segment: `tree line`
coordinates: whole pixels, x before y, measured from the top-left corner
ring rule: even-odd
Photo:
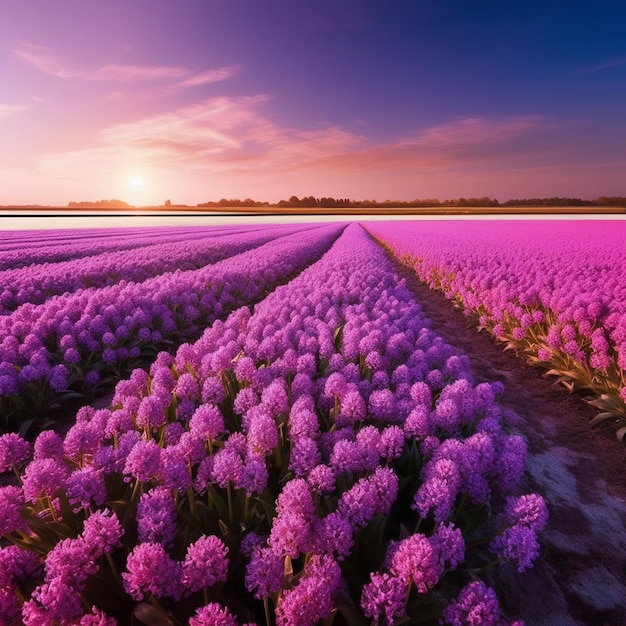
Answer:
[[[594,200],[586,200],[578,198],[561,197],[510,199],[501,203],[497,200],[488,197],[470,198],[461,197],[456,199],[417,199],[409,201],[387,200],[381,202],[374,200],[356,200],[345,198],[322,197],[318,198],[312,195],[301,197],[293,195],[286,200],[283,199],[276,203],[260,202],[247,198],[243,200],[237,199],[222,199],[218,201],[210,201],[196,205],[200,207],[262,207],[297,208],[378,208],[405,207],[409,208],[432,207],[536,207],[581,206],[613,206],[626,207],[626,197],[612,196],[601,196]]]

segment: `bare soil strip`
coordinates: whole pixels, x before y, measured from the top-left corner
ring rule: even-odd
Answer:
[[[550,379],[546,379],[539,368],[529,366],[485,332],[479,332],[467,317],[440,293],[420,282],[412,271],[396,262],[397,273],[403,277],[432,323],[433,330],[470,357],[476,382],[500,380],[506,388],[500,402],[519,416],[517,429],[528,441],[529,452],[524,490],[542,493],[548,504],[551,520],[541,536],[541,554],[534,568],[520,574],[512,566],[500,567],[490,582],[497,589],[502,608],[509,616],[525,620],[528,626],[565,626],[582,624],[598,626],[625,626],[626,620],[626,449],[609,430],[590,426],[588,421],[596,414],[581,396],[573,395]]]

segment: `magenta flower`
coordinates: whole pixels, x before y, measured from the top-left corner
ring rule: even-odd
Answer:
[[[137,528],[139,541],[145,543],[160,543],[167,548],[173,544],[177,529],[176,524],[177,515],[176,504],[173,494],[166,487],[158,486],[142,494],[137,505]]]
[[[44,430],[36,437],[34,444],[34,452],[33,459],[38,460],[45,458],[52,458],[60,460],[64,457],[63,440],[57,433],[52,430]]]
[[[283,626],[309,626],[327,618],[333,608],[333,602],[334,596],[340,586],[341,576],[341,571],[337,563],[330,555],[314,555],[306,565],[302,576],[295,587],[286,590],[276,609],[276,624]]]
[[[96,425],[91,422],[77,422],[67,433],[64,439],[64,452],[66,457],[79,464],[83,462],[84,457],[94,458],[101,444],[101,433]]]
[[[139,543],[127,557],[127,572],[122,573],[124,588],[131,597],[136,600],[142,600],[149,594],[154,594],[156,598],[171,597],[179,601],[181,594],[181,578],[182,568],[181,564],[174,561],[165,551],[162,545],[157,543]]]
[[[431,540],[422,534],[416,533],[394,545],[390,557],[389,571],[407,584],[412,580],[419,594],[425,594],[437,583],[444,569],[439,559],[438,551]]]
[[[85,521],[81,535],[86,544],[90,546],[98,554],[112,552],[115,547],[121,546],[121,538],[124,532],[116,513],[107,509],[93,512]]]
[[[195,410],[189,421],[189,428],[192,433],[201,440],[206,441],[220,437],[224,431],[224,419],[220,411],[217,406],[210,404],[203,404]]]
[[[22,488],[15,486],[9,485],[0,487],[0,535],[3,535],[27,528],[26,522],[22,518],[21,511],[25,504],[25,498]]]
[[[498,601],[495,592],[480,581],[473,581],[464,587],[455,599],[450,602],[443,610],[442,623],[454,626],[499,626],[501,622]]]
[[[246,568],[245,583],[246,587],[249,592],[253,593],[255,597],[260,599],[278,591],[282,588],[284,577],[284,556],[279,554],[269,547],[259,547],[253,549],[250,560]]]
[[[210,603],[200,608],[198,608],[194,616],[190,617],[189,622],[189,626],[239,626],[236,619],[227,608],[216,603]]]
[[[508,523],[526,526],[536,532],[543,530],[548,520],[549,514],[545,500],[539,494],[526,494],[516,498],[511,497],[507,499],[504,515]]]
[[[153,440],[147,440],[139,439],[128,453],[123,471],[125,475],[124,481],[130,482],[132,476],[141,482],[147,482],[155,478],[159,478],[162,472],[161,449]]]
[[[30,444],[16,433],[6,433],[0,437],[0,473],[4,472],[21,463],[30,457]]]
[[[222,582],[226,580],[228,572],[228,549],[224,542],[215,536],[202,536],[194,543],[188,546],[186,556],[183,562],[181,581],[186,590],[187,595],[203,588],[212,586],[217,582]]]
[[[52,498],[63,488],[68,472],[66,467],[60,462],[55,459],[47,459],[34,460],[27,466],[23,475],[23,492],[26,500],[35,503],[41,498]]]
[[[10,545],[0,549],[0,589],[15,587],[19,587],[40,573],[42,566],[39,556],[30,550],[26,550],[14,545]]]
[[[376,624],[382,623],[393,624],[396,618],[402,617],[405,612],[406,581],[386,573],[371,573],[371,582],[363,586],[361,601],[361,607],[366,616],[374,619]],[[380,618],[386,619],[384,623]]]
[[[532,528],[519,524],[507,529],[500,535],[490,542],[490,549],[500,558],[504,558],[513,561],[517,563],[517,571],[522,572],[531,567],[534,561],[539,554],[539,546],[537,540],[536,533]]]
[[[83,509],[89,509],[93,503],[98,506],[102,505],[107,497],[107,493],[102,469],[96,469],[92,466],[86,466],[76,470],[67,478],[65,486],[68,499],[73,508],[74,514]]]

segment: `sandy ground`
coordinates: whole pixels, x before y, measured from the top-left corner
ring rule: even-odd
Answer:
[[[541,536],[541,554],[534,568],[520,574],[508,565],[495,574],[491,582],[497,590],[503,610],[509,618],[525,619],[527,625],[564,626],[583,624],[598,626],[625,626],[626,622],[626,450],[607,429],[588,425],[595,412],[581,397],[574,395],[543,376],[542,370],[527,365],[511,352],[507,352],[485,332],[479,333],[464,315],[439,293],[420,283],[408,269],[398,266],[398,273],[406,278],[436,332],[471,358],[476,382],[500,380],[506,388],[500,402],[519,416],[518,430],[528,440],[529,450],[523,490],[541,493],[548,503],[551,520]]]

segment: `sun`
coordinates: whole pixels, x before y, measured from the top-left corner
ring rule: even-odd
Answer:
[[[145,187],[145,183],[144,179],[140,176],[132,176],[129,181],[130,187],[135,191],[140,191],[144,189]]]

